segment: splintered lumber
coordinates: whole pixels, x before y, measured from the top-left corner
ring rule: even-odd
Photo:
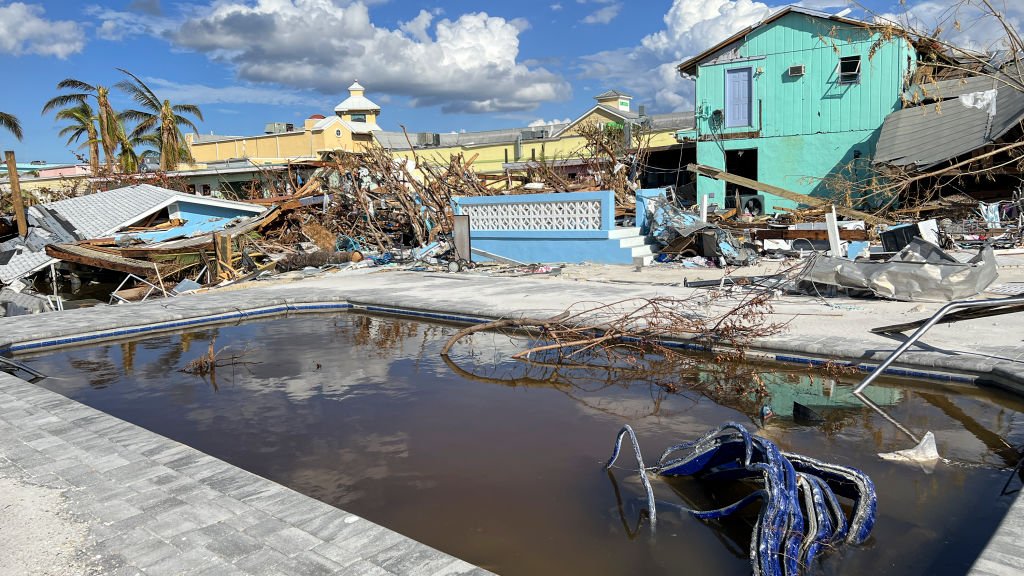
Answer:
[[[733,174],[717,168],[699,164],[689,164],[686,169],[696,174],[771,194],[794,202],[816,208],[829,206],[830,202],[761,182]],[[836,212],[850,218],[862,220],[873,225],[884,224],[892,224],[891,221],[850,208],[836,205],[835,208]]]
[[[12,151],[5,151],[5,156],[8,169],[7,173],[12,196],[12,202],[18,230],[18,235],[23,238],[27,236],[28,228],[25,210],[19,180],[19,176],[17,171],[15,153]]]
[[[778,229],[755,229],[750,231],[751,235],[757,240],[775,239],[786,240],[806,239],[807,240],[818,240],[823,241],[828,240],[828,230],[822,230]],[[841,240],[854,241],[863,241],[868,239],[866,230],[851,230],[839,229],[839,235]]]
[[[155,263],[128,258],[79,245],[69,244],[52,244],[45,247],[46,254],[62,261],[80,264],[96,268],[116,271],[145,277],[154,275],[158,273],[158,267]]]

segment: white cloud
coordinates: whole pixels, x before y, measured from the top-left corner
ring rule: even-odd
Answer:
[[[422,11],[393,30],[373,23],[365,1],[321,0],[219,0],[206,6],[187,8],[191,13],[167,26],[168,19],[152,25],[157,32],[178,47],[200,52],[215,60],[230,64],[243,81],[276,84],[344,96],[344,90],[356,77],[372,94],[408,96],[413,106],[439,106],[450,112],[482,112],[530,110],[540,103],[568,98],[572,88],[562,77],[543,68],[518,62],[520,34],[530,26],[526,20],[493,17],[483,12],[464,14],[454,19],[438,19],[438,12]],[[104,21],[116,18],[111,14],[98,16]]]
[[[603,7],[588,15],[582,19],[582,23],[587,24],[608,24],[618,16],[622,8],[622,4],[614,3]]]
[[[227,86],[217,87],[198,84],[179,83],[161,78],[145,77],[143,81],[162,99],[167,99],[176,103],[186,103],[199,105],[216,104],[256,104],[286,106],[304,106],[319,110],[328,105],[330,101],[324,98],[317,98],[273,88],[249,86]]]
[[[5,6],[0,3],[0,52],[14,55],[33,54],[52,56],[63,59],[75,53],[81,52],[85,45],[85,35],[81,27],[73,21],[47,20],[44,18],[45,10],[42,6],[15,2]]]
[[[615,84],[627,87],[640,99],[653,100],[655,110],[676,110],[693,109],[693,82],[680,77],[675,69],[679,63],[721,41],[736,32],[763,19],[772,9],[766,4],[750,0],[676,0],[663,18],[664,28],[643,38],[637,47],[606,51],[583,57],[583,77],[600,78],[605,84]]]
[[[922,33],[930,33],[938,29],[942,31],[939,37],[961,47],[978,51],[1005,50],[1006,32],[997,19],[985,13],[974,3],[954,4],[927,0],[909,5],[904,13],[887,13],[879,15],[878,19],[896,23]],[[998,2],[994,4],[1010,25],[1020,32],[1024,23],[1024,3],[1013,1],[1002,4]]]
[[[554,3],[549,6],[549,8],[553,11],[561,11],[563,8],[562,4],[558,3]]]
[[[558,124],[567,124],[572,122],[572,118],[566,118],[564,119],[554,119],[549,121],[542,119],[537,119],[529,123],[527,127],[540,127],[553,125]]]

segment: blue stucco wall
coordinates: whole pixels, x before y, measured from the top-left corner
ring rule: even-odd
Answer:
[[[615,230],[614,211],[614,192],[609,191],[551,194],[535,194],[511,196],[454,197],[452,203],[455,214],[464,214],[464,207],[478,205],[549,203],[587,201],[600,201],[601,227],[596,230],[486,230],[477,228],[471,219],[471,237],[472,247],[526,263],[578,263],[587,262],[617,264],[632,264],[631,250],[620,247],[619,241],[611,236]],[[487,259],[474,255],[473,260],[480,261]]]

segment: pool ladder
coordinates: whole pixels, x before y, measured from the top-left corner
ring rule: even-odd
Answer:
[[[921,442],[919,438],[908,429],[886,413],[876,404],[863,394],[864,390],[870,385],[892,365],[897,359],[920,339],[929,330],[951,312],[962,309],[983,308],[1010,305],[1024,305],[1024,297],[1012,297],[1008,298],[967,301],[956,301],[948,303],[941,308],[912,334],[904,343],[897,348],[883,361],[853,390],[853,394],[862,402],[877,412],[916,442]],[[1009,310],[1005,313],[1011,313],[1020,310]]]

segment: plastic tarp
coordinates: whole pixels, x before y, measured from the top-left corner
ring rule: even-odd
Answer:
[[[986,289],[998,276],[994,254],[991,247],[986,246],[969,262],[960,262],[934,244],[916,237],[912,242],[888,261],[851,261],[846,259],[821,256],[815,258],[801,279],[817,283],[848,288],[869,290],[880,297],[904,301],[919,301],[932,302],[957,300],[975,295]]]

